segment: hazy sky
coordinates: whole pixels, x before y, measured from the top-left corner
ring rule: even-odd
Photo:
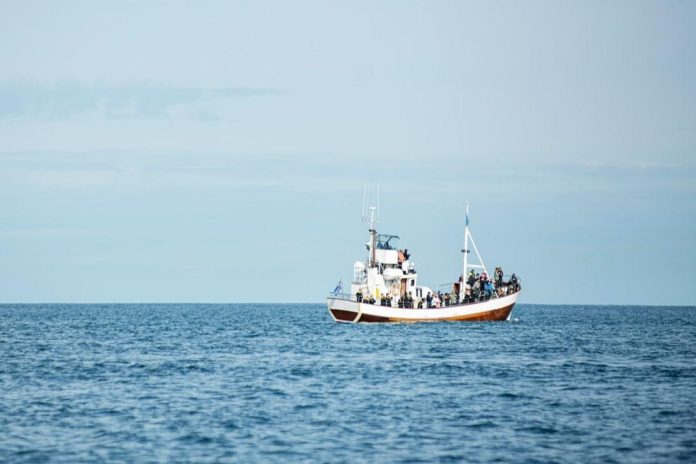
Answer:
[[[340,278],[349,283],[354,260],[363,259],[368,227],[360,221],[363,181],[381,182],[382,232],[399,234],[416,263],[422,283],[433,286],[456,279],[460,273],[464,202],[471,201],[472,231],[487,265],[522,275],[526,303],[696,304],[696,3],[691,1],[617,2],[372,2],[56,2],[6,1],[0,7],[0,302],[320,302]]]

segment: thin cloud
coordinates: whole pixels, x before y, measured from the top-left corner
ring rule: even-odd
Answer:
[[[107,232],[94,230],[83,228],[52,228],[40,227],[8,228],[5,226],[0,226],[0,237],[11,239],[35,239],[39,240],[54,239],[73,239],[75,240],[82,239],[103,238],[108,236]]]
[[[113,119],[166,118],[197,119],[220,119],[218,104],[222,101],[239,98],[265,96],[284,93],[277,89],[247,87],[237,87],[210,89],[131,84],[122,85],[85,84],[69,81],[63,81],[51,84],[7,82],[0,82],[0,121],[29,119],[44,120],[69,120],[93,117]]]
[[[432,160],[424,172],[422,163],[404,162],[380,173],[378,179],[366,166],[372,165],[363,157],[335,157],[313,154],[271,154],[263,156],[226,153],[115,151],[84,152],[0,152],[0,183],[20,188],[32,187],[40,189],[93,192],[110,191],[131,193],[159,191],[249,191],[253,189],[312,192],[361,191],[363,180],[382,181],[383,191],[408,195],[411,201],[425,201],[433,195],[480,195],[490,199],[528,196],[584,192],[643,188],[645,176],[649,176],[651,185],[676,191],[692,190],[694,167],[688,165],[667,169],[631,167],[622,173],[616,164],[596,166],[590,162],[549,163],[526,166],[522,163],[497,164],[480,160],[470,164],[448,164],[444,161]]]

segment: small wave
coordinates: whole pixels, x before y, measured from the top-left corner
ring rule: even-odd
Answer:
[[[541,434],[546,435],[559,433],[557,429],[550,427],[535,425],[535,426],[524,427],[516,430],[523,432],[527,432],[535,434]]]
[[[488,420],[482,420],[484,421],[480,421],[467,425],[468,428],[479,429],[494,428],[498,426],[495,422]]]
[[[290,375],[296,377],[304,378],[313,376],[313,372],[309,369],[301,368],[294,368],[290,370]]]
[[[196,433],[190,433],[180,437],[179,440],[187,443],[204,444],[209,444],[213,442],[213,438],[205,435],[201,435]]]

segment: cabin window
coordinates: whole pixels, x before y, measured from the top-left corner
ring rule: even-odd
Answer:
[[[376,248],[379,249],[390,250],[394,250],[398,249],[398,245],[399,237],[394,235],[379,234],[377,238]]]
[[[411,286],[414,286],[415,284],[415,279],[411,279]]]

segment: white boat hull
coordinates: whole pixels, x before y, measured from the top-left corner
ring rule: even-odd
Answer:
[[[478,302],[446,307],[422,309],[402,308],[376,305],[335,297],[327,297],[327,305],[330,313],[336,322],[354,323],[359,322],[426,322],[449,321],[504,321],[509,319],[520,292],[513,293],[513,294]]]

